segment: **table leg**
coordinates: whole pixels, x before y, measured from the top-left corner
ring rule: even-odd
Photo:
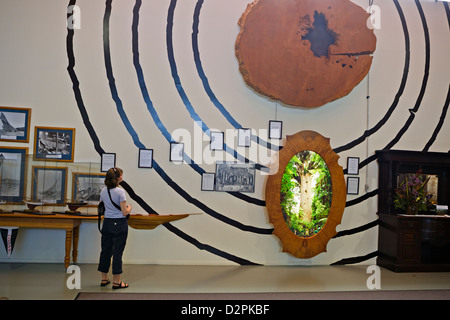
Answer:
[[[65,260],[64,258],[65,268],[67,269],[70,263],[70,250],[72,246],[72,241],[73,229],[66,229],[66,233],[65,248]]]
[[[73,246],[72,257],[73,263],[76,263],[77,261],[78,252],[77,247],[78,247],[79,231],[79,226],[75,226],[73,230]]]

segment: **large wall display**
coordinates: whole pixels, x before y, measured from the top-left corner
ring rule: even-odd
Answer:
[[[100,168],[71,170],[71,163],[99,163],[102,153],[115,154],[116,165],[124,170],[124,188],[135,213],[179,214],[203,212],[189,218],[165,224],[152,231],[130,229],[129,244],[124,256],[125,263],[163,264],[257,265],[287,265],[374,264],[378,251],[378,218],[377,213],[378,171],[376,150],[391,149],[448,152],[450,131],[448,106],[450,101],[448,52],[450,52],[449,3],[440,1],[410,0],[369,1],[365,0],[329,1],[331,8],[323,7],[306,12],[287,11],[301,50],[313,61],[325,63],[326,57],[317,57],[309,50],[316,21],[325,16],[329,29],[343,37],[351,34],[338,30],[329,12],[337,9],[338,2],[355,8],[356,15],[348,15],[348,21],[358,24],[376,43],[376,47],[360,49],[372,52],[357,59],[371,59],[370,72],[344,96],[317,107],[294,107],[260,92],[247,83],[241,71],[235,47],[242,28],[246,28],[255,5],[245,20],[241,19],[253,0],[203,0],[131,1],[47,0],[43,2],[4,0],[0,2],[0,20],[9,27],[0,29],[2,52],[0,80],[0,106],[25,106],[32,109],[30,142],[2,141],[2,152],[14,147],[28,147],[29,153],[34,153],[33,127],[76,128],[76,139],[73,162],[48,161],[48,166],[68,167],[66,198],[84,199],[89,192],[84,173],[101,174]],[[302,131],[315,131],[330,139],[331,147],[338,156],[346,180],[350,181],[343,215],[324,251],[310,258],[299,258],[283,250],[283,246],[269,220],[266,193],[269,167],[276,165],[275,156],[287,143],[286,137]],[[43,245],[54,244],[52,231],[23,229],[9,262],[59,262],[58,248],[42,250]],[[216,163],[254,163],[254,183],[252,192],[230,190],[215,192]],[[96,224],[85,223],[80,232],[80,263],[97,263],[99,236]],[[345,75],[356,71],[352,55],[330,56],[330,67],[319,76],[325,81],[332,68],[343,76],[333,83],[341,86]],[[309,228],[297,227],[293,218],[290,231],[308,240],[315,231],[320,235],[329,221]],[[279,0],[270,2],[278,8],[307,2],[301,0]],[[41,160],[28,165],[28,180],[32,175],[32,166],[46,166]],[[282,76],[280,83],[289,87],[296,82]],[[170,150],[170,143],[182,143],[183,148]],[[0,249],[0,261],[9,261],[6,253]],[[96,191],[101,178],[93,177],[93,187]],[[79,173],[79,185],[73,184],[74,172]],[[275,60],[261,60],[261,69]],[[32,182],[26,185],[26,195],[31,195]],[[270,39],[260,39],[271,49]],[[315,72],[314,63],[309,63],[310,72]],[[308,1],[311,6],[325,1]],[[373,29],[365,28],[370,19]],[[219,139],[212,141],[211,132]],[[61,205],[54,210],[66,210]],[[261,6],[269,1],[259,0]]]
[[[346,95],[366,76],[372,63],[372,55],[375,51],[376,39],[374,32],[365,26],[370,15],[364,9],[348,0],[304,0],[290,1],[256,0],[249,5],[239,22],[241,29],[236,42],[236,55],[239,60],[240,70],[247,84],[260,93],[293,106],[304,107],[317,107]]]

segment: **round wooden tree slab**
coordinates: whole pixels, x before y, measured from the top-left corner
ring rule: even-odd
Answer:
[[[362,8],[348,0],[256,0],[249,5],[239,21],[241,29],[236,41],[235,50],[239,63],[240,72],[248,85],[258,92],[271,98],[292,106],[314,108],[347,95],[367,74],[372,62],[372,55],[376,46],[376,38],[373,31],[367,27],[368,13]]]

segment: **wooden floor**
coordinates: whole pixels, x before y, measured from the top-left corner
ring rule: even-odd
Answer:
[[[300,292],[361,291],[368,291],[367,282],[372,273],[367,273],[368,266],[363,265],[347,266],[310,266],[306,267],[292,266],[203,266],[181,265],[125,265],[122,279],[129,283],[130,287],[126,289],[117,291],[135,293],[229,293]],[[81,289],[68,289],[67,284],[68,278],[74,274],[66,272],[63,264],[50,264],[0,263],[0,297],[5,297],[12,300],[73,300],[79,292],[112,292],[111,286],[100,288],[100,275],[95,264],[79,264]],[[450,273],[396,273],[380,268],[380,280],[381,290],[450,290]]]

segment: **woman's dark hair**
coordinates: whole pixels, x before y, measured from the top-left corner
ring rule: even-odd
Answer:
[[[123,170],[119,168],[115,167],[114,168],[110,168],[107,172],[105,178],[105,185],[110,189],[117,187],[119,184],[119,177],[123,174]]]

